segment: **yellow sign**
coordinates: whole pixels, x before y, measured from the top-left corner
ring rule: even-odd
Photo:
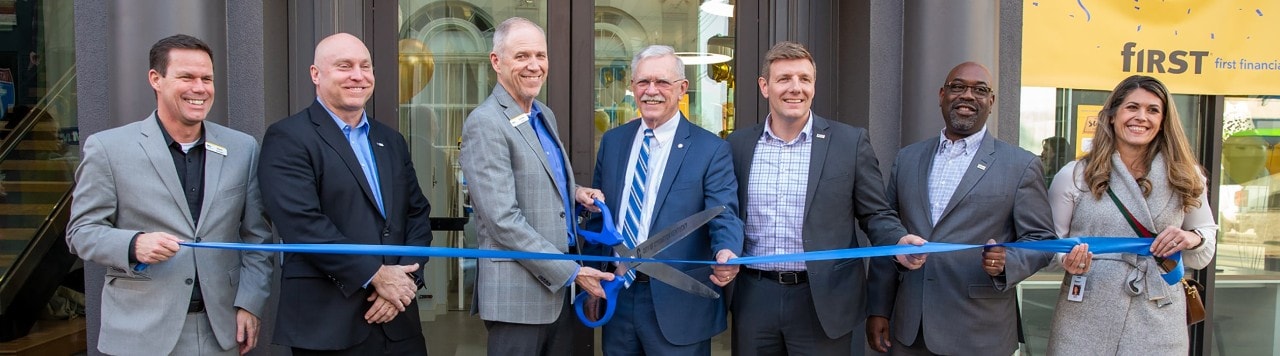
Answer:
[[[1075,158],[1080,160],[1091,147],[1098,125],[1099,114],[1103,107],[1100,105],[1076,105],[1076,111],[1077,119],[1075,141],[1076,153]]]
[[[1160,79],[1175,93],[1225,95],[1280,95],[1280,52],[1276,49],[1280,39],[1280,2],[1232,0],[1105,1],[1025,0],[1023,8],[1023,32],[1022,85],[1033,86],[1110,90],[1125,77],[1136,74],[1149,75]]]

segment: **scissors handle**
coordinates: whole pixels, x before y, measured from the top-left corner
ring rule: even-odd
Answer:
[[[586,316],[584,309],[584,305],[590,298],[590,294],[584,290],[575,297],[574,307],[579,319],[586,326],[592,328],[596,328],[604,325],[610,320],[616,308],[616,302],[619,292],[625,284],[622,276],[615,276],[614,280],[610,281],[601,281],[601,286],[606,294],[603,313],[598,320],[592,320]]]
[[[588,242],[610,246],[615,246],[622,243],[621,233],[617,232],[614,224],[612,215],[606,204],[598,199],[594,199],[594,203],[601,211],[600,213],[603,220],[600,232],[591,231],[584,229],[578,229],[579,234]],[[581,210],[580,206],[578,209]]]

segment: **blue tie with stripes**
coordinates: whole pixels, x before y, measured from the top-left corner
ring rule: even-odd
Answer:
[[[641,220],[643,216],[642,211],[646,197],[645,192],[649,179],[648,161],[650,153],[650,144],[654,137],[653,129],[645,129],[644,138],[639,151],[639,155],[634,168],[634,172],[631,182],[631,193],[627,202],[629,204],[625,218],[623,231],[624,243],[629,249],[633,249],[638,245]],[[629,269],[624,276],[625,285],[629,287],[636,278],[634,270]]]

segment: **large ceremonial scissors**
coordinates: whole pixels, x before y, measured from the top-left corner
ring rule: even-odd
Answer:
[[[615,253],[624,258],[651,258],[698,229],[725,210],[726,206],[718,206],[710,208],[688,217],[651,236],[639,245],[633,245],[616,230],[611,213],[604,202],[595,199],[595,205],[600,208],[603,219],[603,226],[600,232],[588,231],[580,228],[579,232],[587,241],[613,247]],[[718,293],[696,279],[669,265],[660,263],[621,263],[620,268],[629,268],[684,291],[700,296],[714,299],[719,297]],[[584,307],[590,296],[584,291],[575,298],[574,307],[579,318],[586,326],[593,328],[601,326],[610,320],[615,310],[618,293],[624,288],[629,287],[622,276],[618,276],[612,281],[602,281],[601,285],[606,295],[601,316],[594,320],[585,314]]]

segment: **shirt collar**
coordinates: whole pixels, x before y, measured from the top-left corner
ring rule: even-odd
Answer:
[[[158,111],[155,114],[156,119],[156,123],[159,127],[167,147],[173,146],[176,144],[182,144],[175,141],[167,131],[164,126],[159,116]],[[195,142],[197,145],[204,140],[204,133],[203,126],[202,124],[199,137]]]
[[[940,132],[939,152],[940,152],[951,145],[962,141],[965,142],[965,154],[967,155],[974,154],[980,145],[987,131],[987,129],[984,125],[980,131],[969,136],[965,137],[953,142],[946,137],[945,132],[945,126]]]
[[[663,124],[656,128],[649,128],[643,118],[639,119],[641,123],[638,128],[640,135],[643,136],[643,131],[646,129],[653,129],[655,138],[657,142],[653,144],[660,145],[664,142],[670,142],[673,138],[682,118],[681,114],[678,110],[674,115],[672,119],[668,120]]]
[[[781,142],[785,145],[789,145],[806,142],[812,135],[812,130],[813,118],[812,111],[810,111],[805,124],[800,133],[796,138],[789,142],[785,142],[775,134],[772,132],[770,124],[771,122],[771,115],[767,115],[765,121],[763,137],[767,140],[771,140]]]
[[[542,113],[536,101],[535,101],[531,103],[531,109],[529,115],[530,118],[541,118]]]
[[[358,130],[362,132],[367,132],[368,128],[368,122],[366,112],[361,112],[361,118],[357,125],[351,128],[347,123],[336,116],[318,96],[316,100],[317,100],[333,120],[340,130],[344,130],[349,129],[354,130]]]

